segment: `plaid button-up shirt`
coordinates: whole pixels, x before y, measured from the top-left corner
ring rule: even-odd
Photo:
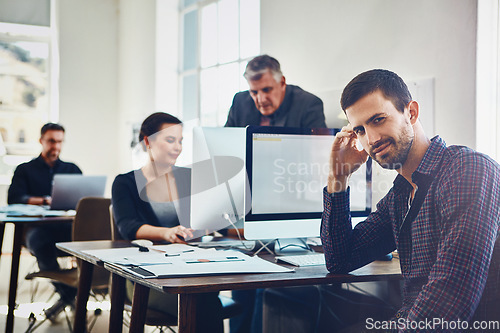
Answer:
[[[409,208],[409,197],[413,186],[403,177],[398,175],[391,190],[377,205],[377,209],[364,221],[352,228],[350,216],[349,191],[330,194],[324,189],[324,210],[322,219],[321,234],[328,270],[333,273],[346,273],[358,268],[394,250],[398,250],[404,282],[402,307],[395,316],[410,321],[423,321],[435,318],[451,321],[467,321],[492,318],[500,321],[500,240],[495,248],[500,222],[500,166],[489,157],[462,146],[446,146],[441,138],[435,137],[420,164],[411,177],[418,188],[414,198],[422,188],[429,188],[416,218],[401,227]]]

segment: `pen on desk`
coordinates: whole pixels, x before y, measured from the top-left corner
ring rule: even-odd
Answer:
[[[143,239],[137,239],[131,241],[131,245],[134,246],[138,247],[140,252],[145,252],[154,251],[164,253],[167,251],[165,251],[151,247],[153,246],[153,242],[149,240]]]
[[[224,258],[218,259],[203,259],[203,258],[186,261],[187,264],[198,263],[202,263],[221,262],[230,262],[239,261],[243,261],[246,259],[235,257],[229,257],[229,256]]]
[[[194,252],[194,250],[192,249],[188,250],[185,250],[180,253],[173,253],[174,254],[165,253],[166,258],[167,257],[180,256],[181,254],[181,253],[185,253]]]
[[[152,247],[144,246],[135,244],[139,249],[140,252],[146,252],[153,251],[161,253],[164,253],[166,257],[173,256],[178,256],[181,254],[179,253],[171,254],[167,253],[167,251],[160,249]],[[189,249],[191,250],[187,250],[180,252],[183,253],[192,252],[195,250]]]
[[[139,252],[149,252],[150,250],[156,252],[163,253],[167,252],[166,251],[158,249],[152,248],[153,247],[148,247],[140,245],[134,245],[137,246],[139,248]]]

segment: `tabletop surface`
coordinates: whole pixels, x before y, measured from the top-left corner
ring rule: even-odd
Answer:
[[[73,220],[75,217],[70,215],[66,216],[10,216],[4,213],[0,213],[0,223],[23,223],[42,222],[47,223],[52,222],[50,223],[67,222]]]
[[[112,272],[131,280],[138,282],[151,288],[171,293],[185,293],[208,292],[225,290],[248,289],[319,284],[358,282],[388,280],[398,280],[402,279],[398,258],[390,261],[376,261],[367,265],[348,274],[330,274],[324,266],[295,267],[290,265],[283,264],[283,266],[294,268],[294,272],[278,273],[231,274],[200,276],[144,279],[123,271],[120,267],[103,262],[97,258],[82,252],[84,250],[129,247],[131,242],[125,241],[92,241],[88,242],[75,242],[57,243],[58,248],[79,258],[100,266],[104,266]],[[274,262],[274,255],[261,255],[262,258]]]

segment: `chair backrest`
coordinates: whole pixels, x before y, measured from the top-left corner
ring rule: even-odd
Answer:
[[[118,240],[122,240],[124,239],[120,233],[116,224],[113,213],[113,208],[112,203],[109,207],[110,226],[111,230],[111,238],[113,241]]]
[[[109,207],[111,203],[111,199],[98,197],[83,197],[78,203],[76,209],[76,213],[73,224],[72,240],[77,241],[102,240],[111,240],[111,231],[110,224]]]
[[[83,197],[78,203],[76,209],[76,213],[73,224],[72,233],[72,237],[73,241],[112,240],[110,221],[109,209],[112,199],[99,197]],[[93,274],[92,289],[104,289],[108,287],[109,283],[110,273],[103,268],[95,267]]]

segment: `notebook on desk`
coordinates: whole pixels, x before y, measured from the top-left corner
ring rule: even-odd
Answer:
[[[79,200],[84,197],[103,197],[106,183],[106,176],[94,175],[68,174],[56,174],[54,176],[52,190],[52,202],[50,208],[52,210],[70,210],[75,209]]]

